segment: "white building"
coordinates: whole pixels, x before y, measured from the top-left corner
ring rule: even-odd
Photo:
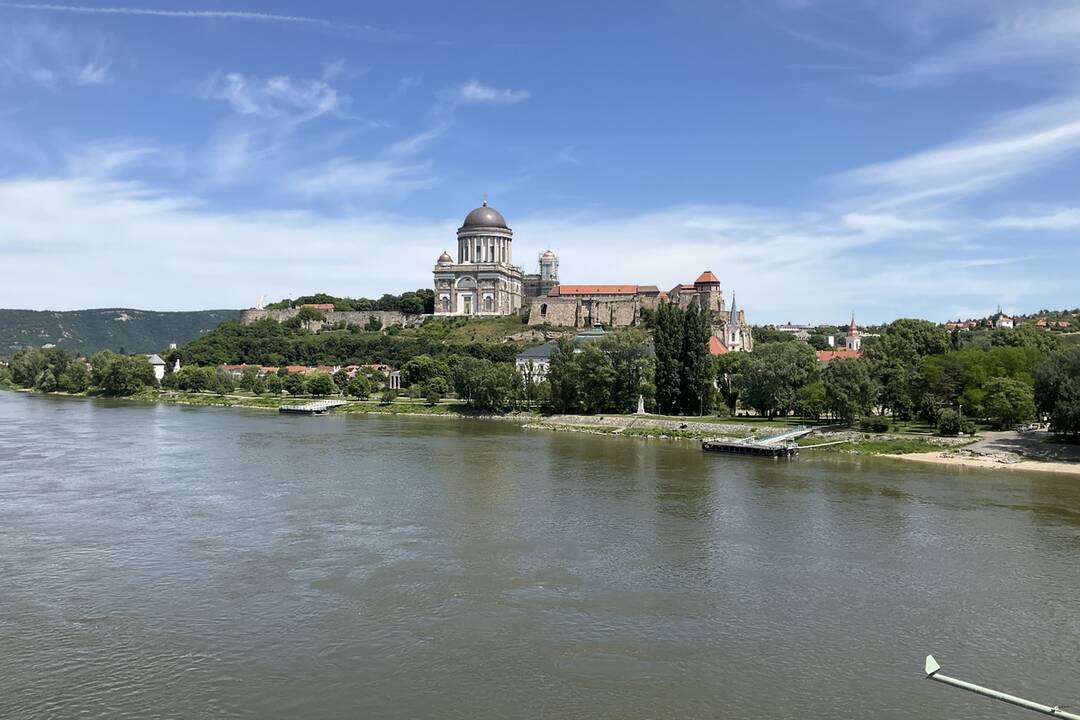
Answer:
[[[518,312],[522,305],[524,275],[522,269],[512,264],[512,245],[513,233],[500,213],[487,205],[486,199],[482,206],[471,211],[457,231],[457,259],[445,252],[439,257],[434,272],[435,308],[435,316],[492,316],[511,315]]]
[[[155,379],[159,382],[164,378],[166,366],[166,362],[157,354],[150,354],[146,356],[151,366],[152,366]]]

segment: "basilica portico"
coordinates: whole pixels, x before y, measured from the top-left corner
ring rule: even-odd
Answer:
[[[523,271],[512,263],[512,246],[513,234],[501,213],[490,207],[485,200],[482,206],[471,211],[457,231],[457,258],[445,252],[439,257],[434,270],[435,300],[435,314],[456,316],[487,315],[509,315],[517,312],[522,304]]]

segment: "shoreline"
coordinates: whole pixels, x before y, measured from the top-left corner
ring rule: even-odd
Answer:
[[[774,432],[780,428],[739,423],[721,418],[676,420],[652,416],[620,416],[542,415],[533,413],[475,414],[460,412],[457,406],[444,405],[422,411],[410,403],[381,404],[376,401],[354,401],[332,414],[398,416],[460,420],[491,420],[516,423],[525,430],[532,430],[685,442],[714,437],[734,438],[755,436],[763,432]],[[931,437],[921,438],[883,435],[866,438],[864,433],[847,429],[822,431],[819,437],[831,437],[841,441],[818,455],[840,454],[856,457],[881,457],[947,466],[1030,471],[1080,475],[1080,462],[1041,460],[1000,454],[980,454],[963,448],[970,440]],[[147,393],[124,397],[63,393],[46,393],[20,388],[8,388],[14,392],[37,395],[179,405],[190,407],[234,408],[273,411],[286,404],[308,398],[261,397]],[[933,449],[898,453],[890,444],[916,443]]]
[[[985,470],[1024,471],[1052,473],[1068,475],[1080,475],[1080,463],[1031,459],[1020,457],[1009,459],[986,455],[964,454],[957,454],[947,451],[934,451],[936,452],[900,454],[883,454],[881,457],[959,468],[977,468]]]

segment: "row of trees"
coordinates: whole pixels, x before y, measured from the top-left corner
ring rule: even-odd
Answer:
[[[463,343],[450,346],[435,337],[369,333],[354,327],[344,330],[328,330],[312,333],[300,327],[267,319],[247,325],[236,322],[226,322],[166,357],[170,363],[179,356],[183,365],[214,366],[233,363],[280,366],[290,364],[317,365],[384,363],[399,367],[411,359],[420,355],[440,356],[450,361],[452,355],[467,356],[499,362],[511,362],[522,347],[516,343]]]
[[[431,314],[434,310],[434,290],[426,288],[405,292],[400,295],[386,294],[375,300],[367,298],[340,298],[325,293],[303,296],[293,299],[286,299],[267,305],[267,309],[285,309],[308,304],[332,304],[337,311],[368,311],[372,310],[391,311],[399,311],[409,314]]]
[[[145,355],[123,355],[107,351],[99,352],[90,358],[89,364],[59,348],[25,348],[14,355],[7,369],[10,380],[15,386],[49,392],[79,393],[96,390],[108,395],[126,396],[135,394],[146,387],[156,385],[153,369]]]

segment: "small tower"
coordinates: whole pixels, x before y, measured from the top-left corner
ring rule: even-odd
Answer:
[[[559,284],[558,270],[559,266],[558,258],[552,250],[548,249],[541,255],[539,263],[540,267],[540,277],[541,295],[545,295],[553,288]]]
[[[739,351],[743,349],[742,334],[736,303],[735,295],[733,291],[731,304],[727,324],[726,322],[728,336],[725,341],[726,346],[731,350]]]
[[[854,313],[852,313],[848,333],[845,339],[845,350],[860,352],[861,350],[861,339],[858,327],[854,317]]]

